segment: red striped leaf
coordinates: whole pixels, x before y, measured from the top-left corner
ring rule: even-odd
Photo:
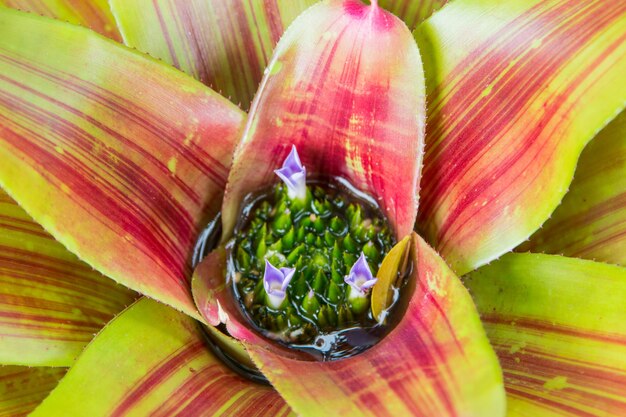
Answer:
[[[0,363],[36,366],[55,366],[70,365],[97,331],[112,317],[133,301],[135,294],[96,272],[86,264],[80,261],[47,233],[36,223],[0,188]]]
[[[253,97],[274,47],[285,29],[296,16],[318,0],[153,0],[111,0],[110,2],[126,44],[164,60],[198,79],[247,109]]]
[[[34,413],[32,417],[65,417],[69,415],[115,417],[130,415],[148,415],[156,417],[177,416],[247,416],[263,417],[292,415],[290,409],[274,390],[239,377],[227,368],[206,349],[196,322],[166,306],[147,299],[141,299],[108,325],[87,348],[59,385]]]
[[[623,112],[586,147],[580,158],[569,192],[548,221],[528,241],[516,250],[521,251],[544,252],[626,265],[626,112]]]
[[[459,280],[440,257],[420,238],[413,234],[414,264],[414,290],[405,316],[395,329],[376,346],[357,356],[334,362],[307,362],[288,359],[274,352],[249,345],[251,357],[278,391],[299,415],[306,416],[477,416],[504,416],[505,404],[501,371],[496,358],[489,344],[470,296]]]
[[[429,97],[428,128],[420,211],[418,221],[419,229],[460,275],[507,252],[524,240],[546,220],[559,203],[572,179],[576,162],[585,144],[623,107],[626,87],[622,77],[626,72],[626,3],[622,1],[517,0],[495,3],[487,7],[482,0],[459,0],[451,3],[418,28],[416,35],[424,53]]]
[[[356,0],[334,0],[315,5],[297,19],[281,39],[253,104],[243,139],[235,154],[223,207],[224,232],[228,237],[238,215],[238,206],[245,195],[277,180],[273,170],[279,168],[292,146],[296,146],[309,175],[343,176],[359,189],[376,197],[401,238],[413,229],[417,204],[416,194],[421,164],[424,117],[423,77],[419,52],[406,26],[394,16],[376,6],[367,6]]]
[[[623,306],[626,295],[626,269],[611,265],[551,255],[525,254],[509,254],[499,260],[472,273],[464,281],[473,294],[489,337],[503,367],[510,416],[623,416],[626,409],[626,311]]]
[[[75,24],[82,25],[114,40],[121,41],[121,37],[110,9],[107,0],[0,0],[0,5],[12,8],[30,12]]]
[[[0,366],[0,416],[5,417],[24,417],[34,410],[56,385],[66,372],[66,368],[43,367],[33,368],[18,366]]]
[[[201,84],[177,71],[79,27],[5,9],[0,11],[0,155],[0,181],[14,198],[59,241],[96,269],[123,284],[197,316],[189,285],[191,251],[200,229],[219,207],[234,143],[239,133],[244,114],[232,104]]]

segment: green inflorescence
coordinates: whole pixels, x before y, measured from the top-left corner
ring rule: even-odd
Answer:
[[[319,334],[356,326],[369,326],[374,324],[369,307],[369,298],[349,300],[349,286],[343,280],[363,251],[372,272],[375,275],[385,255],[395,243],[391,231],[379,211],[366,202],[350,197],[335,187],[308,186],[306,201],[290,201],[284,184],[279,184],[251,208],[246,224],[237,232],[232,252],[236,292],[248,314],[258,327],[273,333],[292,343],[307,343]],[[287,298],[279,308],[272,308],[262,284],[266,259],[277,268],[285,267],[296,268],[295,273],[287,289]]]

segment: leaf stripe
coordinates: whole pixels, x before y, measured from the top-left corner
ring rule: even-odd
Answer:
[[[378,2],[381,7],[383,7],[393,13],[405,22],[412,31],[416,26],[429,17],[435,12],[443,7],[449,0],[379,0]]]
[[[626,175],[626,113],[623,113],[604,129],[583,151],[569,192],[550,220],[527,241],[515,250],[520,252],[525,251],[555,253],[612,263],[621,264],[626,263],[626,252],[621,250],[626,240]]]
[[[273,389],[249,381],[235,374],[212,355],[205,345],[195,321],[188,317],[152,300],[141,299],[105,327],[87,348],[56,389],[32,416],[63,417],[70,415],[80,415],[116,417],[132,415],[149,415],[155,417],[184,416],[240,416],[261,417],[286,416],[291,414],[289,408]]]
[[[36,223],[26,215],[16,203],[0,189],[0,337],[3,341],[0,345],[0,363],[8,363],[30,365],[68,365],[105,322],[133,300],[134,296],[131,292],[103,277],[69,253]]]
[[[159,0],[152,0],[153,6],[158,17],[159,23],[162,29],[163,36],[164,36],[171,59],[172,63],[175,67],[180,68],[180,64],[176,55],[172,40],[168,30],[165,24],[165,19],[163,15],[162,11],[159,5]]]
[[[218,91],[246,109],[252,100],[275,45],[285,29],[294,18],[317,0],[230,0],[208,2],[203,0],[178,1],[174,0],[148,0],[129,2],[122,0],[112,0],[111,6],[119,24],[126,44],[146,52],[171,64]]]
[[[134,103],[119,95],[107,90],[93,83],[87,82],[72,74],[58,70],[59,75],[54,75],[53,70],[40,63],[30,63],[6,56],[0,56],[0,60],[5,60],[24,71],[28,71],[47,80],[61,84],[65,84],[69,80],[73,81],[69,84],[63,86],[91,101],[96,102],[114,112],[125,115],[143,128],[157,136],[161,137],[169,145],[178,151],[182,151],[186,148],[178,141],[171,139],[171,128],[144,111]],[[86,114],[66,105],[62,102],[46,96],[33,89],[21,83],[14,84],[24,90],[42,97],[60,107],[77,115],[118,139],[124,142],[124,146],[139,152],[141,156],[152,162],[159,162],[155,157],[139,146],[135,142],[124,137]],[[211,177],[216,184],[224,186],[229,171],[228,167],[212,155],[197,147],[188,157],[192,165]],[[172,178],[190,197],[199,197],[180,178]],[[8,82],[16,83],[15,81],[4,78]],[[116,154],[116,158],[122,157],[120,154]]]
[[[506,370],[504,374],[508,392],[513,394],[526,393],[528,398],[541,403],[549,403],[552,408],[576,415],[601,415],[600,412],[607,412],[624,410],[626,403],[622,397],[626,379],[624,372],[617,369],[603,368],[599,370],[597,364],[590,362],[580,362],[564,361],[557,356],[552,356],[542,351],[534,351],[530,349],[524,349],[521,354],[513,355],[509,353],[509,347],[501,346],[495,346],[496,350],[503,365]],[[565,378],[571,382],[561,389],[546,389],[545,384],[552,379],[555,374]],[[607,387],[598,392],[597,381],[605,381]],[[552,400],[540,394],[542,391],[549,392]],[[584,412],[581,408],[591,410],[591,414]]]
[[[504,371],[504,379],[509,397],[509,410],[512,415],[536,415],[549,411],[560,414],[587,416],[622,415],[626,407],[626,334],[622,325],[625,318],[623,302],[626,291],[626,270],[615,266],[559,256],[513,253],[468,275],[464,281],[474,296],[488,335],[498,355]]]
[[[103,191],[84,179],[96,177],[96,171],[91,169],[89,164],[80,164],[77,160],[69,161],[67,157],[62,157],[55,151],[49,151],[30,142],[24,136],[8,132],[4,137],[6,142],[12,145],[18,150],[36,160],[48,161],[48,175],[54,176],[59,183],[69,184],[78,199],[78,204],[93,199],[89,208],[112,220],[135,237],[140,237],[143,244],[140,248],[158,265],[161,261],[166,268],[171,268],[173,273],[168,276],[183,288],[184,284],[178,278],[189,273],[181,267],[185,265],[187,253],[183,251],[173,242],[166,238],[165,231],[160,230],[158,221],[148,213],[144,212],[139,204],[135,204],[133,198],[127,198],[124,194],[114,195],[117,188],[113,185],[105,184],[104,191],[111,191],[111,196],[101,195],[99,201],[93,198]],[[86,150],[94,140],[85,131],[74,126],[64,127],[57,125],[58,133],[63,137],[68,138],[68,142],[59,141],[70,150],[74,144]],[[13,97],[15,101],[5,100],[0,93],[0,104],[12,108],[15,114],[25,114],[34,121],[43,124],[48,124],[56,118],[61,125],[65,122],[50,113],[39,116],[32,110],[27,108],[27,102],[18,103],[17,95]],[[166,219],[176,227],[176,231],[185,236],[190,234],[191,225],[189,219],[182,208],[177,208],[175,213],[155,213],[157,218]],[[160,193],[150,190],[154,186],[158,187],[158,183],[145,184],[136,191],[147,191],[145,195],[138,192],[133,194],[139,202],[160,194],[165,194],[164,190]],[[143,176],[149,182],[149,176],[140,174],[140,169],[134,169],[135,175],[129,172],[127,180],[132,178],[136,181]],[[35,131],[29,131],[29,137],[39,137]],[[125,175],[122,170],[117,169],[118,174]],[[124,208],[117,202],[125,202]],[[128,217],[132,213],[136,213],[136,217]],[[5,119],[7,126],[12,120]],[[101,164],[108,162],[100,159]],[[131,161],[119,161],[128,164]],[[74,162],[71,167],[67,162]],[[117,154],[110,157],[116,158]]]
[[[523,381],[524,380],[537,382],[537,377],[543,377],[544,381],[549,379],[555,374],[562,375],[571,380],[575,377],[577,385],[587,386],[591,388],[590,392],[581,392],[581,396],[588,396],[588,403],[603,401],[601,396],[597,395],[592,391],[598,391],[593,386],[594,382],[598,380],[606,381],[611,383],[603,393],[616,395],[623,394],[622,388],[626,380],[626,375],[616,367],[606,366],[599,366],[589,361],[563,360],[559,356],[535,349],[524,348],[521,355],[524,361],[524,365],[511,357],[515,365],[510,364],[512,369],[507,372]],[[617,401],[609,398],[606,400],[614,406],[624,407],[624,401]],[[503,357],[508,353],[503,352]]]
[[[517,244],[532,223],[544,220],[551,200],[561,195],[567,169],[555,167],[556,163],[567,165],[568,158],[555,158],[563,152],[574,154],[595,131],[615,113],[608,103],[594,115],[598,120],[579,130],[574,129],[590,111],[582,108],[583,97],[595,97],[619,71],[626,60],[625,34],[618,28],[625,23],[626,5],[622,2],[586,2],[545,0],[538,2],[494,31],[483,29],[488,35],[476,42],[471,51],[435,86],[431,86],[428,129],[421,203],[418,225],[448,260],[463,272],[489,260],[507,248],[497,246]],[[520,213],[523,200],[539,197],[538,185],[547,173],[560,168],[560,174],[546,181],[549,187],[561,187],[534,213]],[[428,25],[443,21],[450,11],[458,13],[453,4],[434,17],[418,34],[432,29]],[[511,230],[505,240],[495,236],[500,230]],[[468,5],[458,2],[459,9]]]
[[[581,226],[589,222],[600,219],[616,211],[626,208],[626,192],[623,192],[593,207],[584,213],[579,214],[579,215],[568,220],[568,224],[561,225],[557,228],[553,229],[555,233],[563,232],[568,228]],[[609,228],[614,225],[610,225],[606,228]]]
[[[553,410],[557,412],[566,412],[568,416],[591,417],[596,417],[598,414],[591,414],[576,408],[577,407],[566,405],[554,400],[545,398],[532,393],[533,392],[526,392],[519,389],[512,388],[507,391],[512,397],[520,397],[529,400],[534,403],[541,403],[545,407]]]
[[[32,250],[21,250],[8,245],[0,245],[0,259],[2,263],[2,270],[13,276],[21,278],[19,285],[30,289],[36,289],[39,284],[50,285],[48,292],[60,294],[70,293],[78,301],[85,301],[90,297],[96,297],[105,302],[117,304],[119,296],[128,292],[119,286],[116,291],[103,292],[94,285],[92,271],[87,265],[79,263],[72,256],[47,256],[43,250],[34,256]],[[32,241],[34,237],[47,239],[46,245],[60,247],[52,237],[40,229],[41,233],[29,233],[31,237],[22,234],[24,241]],[[72,279],[69,281],[59,280],[54,276],[57,275]],[[80,289],[79,293],[71,293],[76,289]],[[14,232],[7,228],[2,227],[3,230]],[[56,274],[50,276],[45,273],[50,272]],[[33,221],[32,225],[39,226]]]
[[[134,406],[138,403],[155,388],[179,369],[181,365],[200,355],[205,347],[201,340],[198,340],[181,347],[178,351],[173,353],[162,361],[160,364],[145,374],[145,377],[134,386],[111,414],[111,417],[118,417],[123,416]]]
[[[277,394],[273,391],[258,392],[254,386],[242,389],[233,384],[234,380],[233,375],[225,374],[222,364],[215,363],[194,370],[193,375],[182,382],[178,387],[153,416],[158,417],[166,417],[174,415],[186,416],[205,415],[210,416],[214,415],[259,417],[265,416],[290,415],[290,410],[284,406],[281,414],[276,414],[281,409],[273,404]],[[189,393],[194,393],[193,398],[189,399]],[[209,403],[206,398],[212,399]]]
[[[0,171],[0,182],[58,239],[95,267],[117,280],[195,315],[189,284],[191,251],[198,233],[206,219],[217,211],[225,185],[233,147],[243,120],[243,113],[212,91],[174,70],[78,28],[24,15],[2,12],[7,29],[22,22],[32,28],[29,37],[11,42],[12,31],[8,30],[0,47],[0,121],[3,126],[0,149],[10,163]],[[45,46],[46,54],[14,46],[26,41]],[[40,189],[56,203],[49,207],[28,189]],[[18,177],[11,172],[24,171],[27,175]],[[74,46],[71,52],[63,45],[68,42]],[[55,37],[64,41],[52,42]]]
[[[118,30],[108,4],[107,0],[0,0],[0,6],[4,5],[11,8],[38,14],[90,28],[95,31],[116,41],[121,41],[121,36]]]
[[[483,314],[481,317],[482,322],[494,325],[510,325],[514,328],[521,328],[539,334],[553,333],[558,336],[577,337],[582,337],[586,339],[591,339],[601,343],[622,345],[626,346],[626,336],[619,334],[612,335],[610,334],[600,334],[591,332],[587,329],[577,330],[573,327],[562,326],[555,323],[537,320],[527,319],[512,316]]]
[[[447,117],[463,121],[462,127],[454,134],[458,135],[476,132],[470,135],[478,138],[484,134],[484,130],[478,129],[478,124],[490,126],[489,130],[503,132],[493,141],[504,140],[515,121],[507,118],[506,107],[521,107],[532,99],[534,94],[554,77],[557,73],[556,69],[565,62],[587,41],[602,28],[611,24],[619,15],[610,6],[622,13],[626,10],[624,3],[616,2],[608,5],[604,2],[595,1],[596,11],[589,16],[573,2],[563,0],[562,8],[546,11],[536,18],[552,19],[556,16],[566,17],[578,13],[578,20],[572,19],[568,26],[558,27],[553,33],[544,33],[545,48],[558,51],[546,64],[538,63],[533,56],[525,57],[524,62],[516,72],[524,75],[528,79],[538,79],[543,81],[520,86],[514,72],[499,89],[511,91],[514,99],[509,102],[500,104],[501,111],[491,110],[496,120],[472,120],[469,124],[463,114],[453,112],[465,112],[472,108],[472,103],[483,90],[482,84],[475,82],[484,76],[485,71],[489,71],[487,77],[496,78],[508,61],[496,56],[496,52],[470,56],[458,68],[456,77],[459,77],[457,88],[459,93],[454,96],[459,102],[446,102]],[[466,173],[475,161],[474,156],[485,150],[485,141],[468,139],[461,143],[466,146],[465,157],[453,159],[451,152],[446,152],[452,145],[437,147],[427,147],[425,158],[447,161],[445,165],[450,166],[450,175],[444,178],[448,181],[425,184],[422,202],[422,209],[427,212],[438,194],[448,194],[455,183],[455,178]],[[513,45],[524,44],[519,40],[531,34],[513,25],[486,42],[492,45],[500,38],[509,41],[500,47],[507,51],[512,51],[509,58],[515,58],[517,50]],[[562,98],[552,105],[551,110],[545,112],[544,121],[540,124],[539,129],[543,128],[564,101],[589,73],[583,73],[570,83],[566,89],[560,92]],[[527,149],[518,149],[506,160],[502,161],[495,176],[499,177],[527,152]],[[456,217],[473,202],[471,193],[464,203],[442,228],[440,234],[445,235]],[[475,63],[479,58],[483,63],[473,70],[477,75],[462,79],[462,70]],[[615,48],[623,43],[619,38],[608,51],[603,52],[591,67],[596,68]],[[443,136],[444,125],[433,123],[437,127],[432,133],[435,142]],[[430,118],[442,117],[437,107],[431,107]],[[482,190],[489,185],[491,179],[485,179],[475,187]],[[580,24],[588,19],[596,23],[595,27],[588,28]],[[528,135],[537,138],[539,131],[533,129]],[[482,106],[486,107],[492,102],[488,98]],[[522,16],[519,20],[524,23],[528,17]],[[428,171],[432,165],[426,165],[424,173]],[[564,42],[566,38],[575,40],[575,42]],[[588,7],[592,8],[594,2],[590,2]],[[512,34],[516,36],[512,39],[508,39]],[[536,149],[536,157],[541,153]],[[578,34],[577,30],[586,30]],[[544,58],[537,54],[536,58]]]
[[[54,388],[65,373],[67,369],[49,367],[33,368],[18,366],[0,366],[0,416],[5,417],[26,417],[49,393]]]

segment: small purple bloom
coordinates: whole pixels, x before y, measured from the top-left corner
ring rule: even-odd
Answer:
[[[306,197],[306,168],[302,165],[298,153],[294,144],[290,153],[284,162],[282,168],[274,171],[286,185],[288,189],[288,195],[290,199],[297,199],[303,201]]]
[[[280,307],[286,296],[286,290],[295,272],[295,268],[281,268],[279,269],[275,267],[266,259],[265,263],[266,265],[263,279],[264,289],[268,295],[271,306],[276,309]]]
[[[365,296],[366,292],[376,284],[378,278],[374,278],[372,274],[363,252],[362,252],[359,258],[352,267],[348,276],[344,277],[344,281],[351,286],[350,298],[361,297]]]

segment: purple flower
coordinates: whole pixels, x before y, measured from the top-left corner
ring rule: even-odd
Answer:
[[[348,276],[344,277],[344,281],[351,286],[349,298],[364,297],[368,290],[376,284],[378,278],[374,278],[372,274],[363,252],[362,252],[359,258],[352,267]]]
[[[303,201],[306,197],[306,168],[302,165],[298,153],[294,144],[290,153],[284,162],[282,168],[274,171],[286,185],[288,189],[288,197],[293,200],[295,199]]]
[[[281,268],[279,269],[275,267],[266,259],[265,264],[266,265],[263,280],[264,288],[268,296],[269,304],[274,308],[278,309],[283,302],[286,296],[286,290],[295,272],[295,268]]]

